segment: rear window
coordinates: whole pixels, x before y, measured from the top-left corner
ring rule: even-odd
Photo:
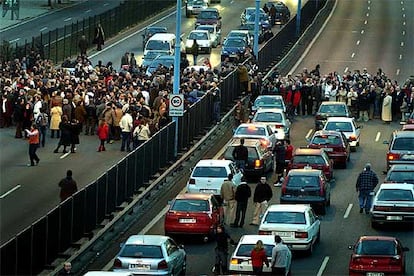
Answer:
[[[253,104],[257,107],[266,106],[278,107],[282,107],[282,103],[281,99],[268,97],[264,97],[262,98],[256,99],[255,103]]]
[[[353,132],[352,124],[349,122],[328,122],[325,128],[327,130],[338,131],[349,132]]]
[[[187,199],[185,200],[176,200],[171,208],[171,210],[175,211],[192,212],[205,212],[209,211],[209,204],[207,200],[191,200]]]
[[[388,175],[386,180],[389,181],[396,182],[409,183],[413,183],[414,185],[414,172],[406,171],[390,171]]]
[[[259,157],[257,151],[255,147],[247,147],[248,151],[248,158],[251,159],[258,159]],[[235,146],[229,146],[226,150],[224,154],[224,158],[228,160],[234,160],[233,155],[232,156]]]
[[[120,253],[121,258],[122,257],[139,258],[163,258],[162,251],[160,246],[150,245],[137,245],[131,244],[125,246]]]
[[[321,113],[338,114],[346,114],[346,110],[344,105],[321,105],[320,108],[319,112]]]
[[[282,116],[280,113],[268,112],[260,112],[262,113],[257,113],[254,120],[256,121],[263,122],[282,122]]]
[[[206,177],[215,178],[213,177],[222,178],[227,178],[228,174],[226,168],[224,167],[196,167],[193,172],[193,177]]]
[[[392,148],[392,150],[400,150],[413,151],[414,149],[414,137],[405,137],[403,138],[396,138],[394,141]]]
[[[324,145],[341,145],[342,143],[341,139],[339,136],[333,135],[323,135],[319,136],[315,136],[312,141],[313,144]]]
[[[365,255],[397,255],[397,251],[395,242],[393,241],[371,240],[366,240],[359,243],[356,248],[356,254]]]
[[[316,176],[300,176],[290,175],[288,179],[287,186],[292,187],[319,187],[319,178]]]
[[[298,155],[293,157],[293,163],[296,164],[304,163],[306,164],[310,164],[325,165],[326,163],[326,162],[322,156],[308,156],[302,155],[304,156]]]
[[[410,190],[394,189],[381,189],[379,193],[377,198],[381,201],[413,201],[413,195],[411,191]]]
[[[262,127],[248,126],[250,127],[239,127],[236,131],[235,135],[252,135],[265,136],[265,129]]]
[[[251,257],[251,253],[253,249],[255,246],[255,244],[241,244],[238,249],[236,255],[236,256],[243,257]],[[266,253],[267,258],[272,256],[272,250],[274,246],[275,245],[272,245],[264,244],[264,248]]]
[[[265,223],[270,223],[289,224],[306,224],[305,215],[304,213],[300,212],[268,212],[265,218]]]
[[[167,41],[153,40],[149,40],[146,46],[146,50],[162,50],[166,51],[170,50],[170,45]]]

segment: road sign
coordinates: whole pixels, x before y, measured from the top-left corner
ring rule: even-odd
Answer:
[[[182,94],[169,94],[169,99],[170,103],[169,108],[169,116],[173,117],[178,116],[183,116],[184,112],[184,95]]]

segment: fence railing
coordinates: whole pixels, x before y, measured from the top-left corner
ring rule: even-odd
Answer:
[[[172,122],[158,132],[149,140],[116,164],[95,181],[91,183],[68,199],[3,245],[0,249],[0,275],[27,275],[38,274],[46,268],[52,266],[53,261],[60,256],[65,257],[63,253],[83,237],[90,237],[93,230],[100,226],[103,220],[110,217],[123,202],[127,201],[139,190],[146,186],[151,177],[170,162],[175,160],[174,153],[175,123]],[[178,149],[182,150],[191,146],[192,141],[207,127],[211,125],[213,105],[212,96],[207,94],[184,113],[183,117],[179,119],[178,144]],[[221,106],[224,111],[240,94],[240,85],[237,71],[233,71],[220,83],[221,93]],[[262,48],[259,54],[259,68],[265,68],[270,64],[271,58],[265,58],[261,51],[271,52],[273,43],[280,45],[287,45],[291,42],[290,37],[294,35],[295,29],[289,27],[293,20],[285,27],[292,32],[289,34],[278,34]],[[311,0],[306,4],[315,5],[315,1],[325,3],[321,0]],[[315,15],[316,11],[311,11]]]

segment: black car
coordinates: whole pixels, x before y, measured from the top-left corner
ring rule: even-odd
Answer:
[[[391,136],[391,140],[383,142],[388,145],[388,149],[386,155],[386,159],[387,171],[393,164],[409,164],[414,165],[414,131],[394,131]]]
[[[323,129],[328,117],[350,117],[350,113],[348,107],[345,103],[341,102],[333,102],[325,101],[327,102],[322,102],[315,116],[315,130],[319,130]]]
[[[200,25],[212,25],[216,24],[219,30],[220,28],[221,30],[221,17],[218,9],[216,8],[206,8],[208,9],[201,10],[197,17],[196,21],[195,26],[196,27]]]
[[[144,49],[146,44],[150,37],[157,33],[167,33],[167,29],[166,27],[150,26],[151,27],[147,27],[142,35],[143,39],[143,49]]]
[[[272,152],[265,146],[261,144],[261,142],[256,139],[245,139],[244,146],[246,146],[248,150],[248,162],[245,166],[244,172],[244,176],[249,177],[259,177],[263,175],[267,172],[273,170],[273,159]],[[224,154],[224,158],[228,160],[234,160],[233,155],[233,151],[236,147],[240,145],[240,139],[234,138],[236,139],[231,140]]]
[[[274,5],[276,9],[275,24],[281,24],[281,25],[285,24],[290,20],[290,16],[291,16],[289,8],[283,2],[279,1],[273,1],[267,3],[267,7],[270,9],[272,5]]]

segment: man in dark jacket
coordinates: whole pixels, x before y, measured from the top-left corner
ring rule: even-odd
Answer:
[[[245,221],[245,217],[248,204],[248,201],[251,196],[251,190],[247,183],[244,182],[238,186],[235,193],[235,199],[237,203],[235,220],[234,223],[229,226],[233,227],[243,227]]]
[[[236,146],[233,151],[232,153],[233,159],[234,157],[235,162],[239,169],[244,170],[246,165],[248,161],[248,150],[246,146],[244,146],[244,138],[241,138],[240,141],[240,145]]]
[[[216,241],[216,245],[215,252],[216,253],[214,271],[215,275],[219,275],[226,274],[228,271],[228,242],[231,241],[229,242],[233,245],[237,244],[235,242],[229,235],[225,230],[223,226],[219,225],[216,229],[216,232],[214,237]],[[221,274],[220,272],[221,269]]]
[[[359,192],[359,199],[360,213],[362,213],[365,207],[365,211],[368,215],[370,210],[371,206],[372,197],[374,189],[378,183],[378,178],[375,172],[371,170],[371,164],[367,163],[365,166],[364,170],[359,174],[356,185],[356,191]]]
[[[275,184],[275,185],[279,183],[280,180],[283,175],[283,172],[285,167],[286,153],[286,149],[283,141],[278,141],[274,147],[273,149],[273,153],[275,157],[276,169],[276,174],[277,178]]]
[[[267,208],[268,204],[268,202],[272,197],[273,195],[272,190],[270,186],[266,181],[267,181],[266,176],[261,176],[260,181],[257,185],[254,192],[254,196],[253,200],[255,205],[255,208],[252,221],[249,225],[259,225],[260,217],[264,212]]]
[[[71,196],[76,192],[77,192],[77,185],[76,181],[72,178],[72,171],[70,170],[68,170],[65,178],[62,179],[58,184],[61,189],[60,194],[61,203],[62,202],[66,199]]]

